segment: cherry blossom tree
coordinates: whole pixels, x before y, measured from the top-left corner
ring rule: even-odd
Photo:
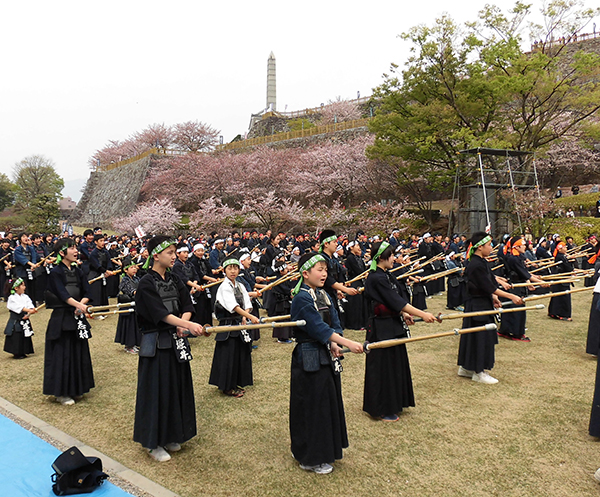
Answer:
[[[377,200],[394,198],[398,194],[395,168],[387,164],[369,160],[365,153],[366,147],[373,143],[373,138],[369,136],[364,136],[345,143],[336,143],[330,142],[310,149],[301,155],[299,162],[299,169],[296,173],[293,193],[297,196],[331,205],[335,199],[347,208],[366,200]]]
[[[189,121],[182,123],[175,124],[172,129],[172,140],[176,147],[181,150],[193,152],[212,150],[217,143],[218,137],[220,132],[207,124],[197,121]]]
[[[214,231],[221,232],[232,227],[238,221],[242,220],[242,214],[240,210],[234,209],[221,203],[219,199],[212,196],[201,202],[198,206],[198,210],[191,214],[189,224],[191,229],[200,232],[209,232]]]
[[[305,208],[303,214],[304,225],[316,233],[318,233],[327,228],[332,229],[347,230],[355,228],[359,225],[359,218],[360,212],[353,211],[345,208],[340,202],[335,200],[330,208],[321,204],[312,204]]]
[[[376,233],[384,236],[397,228],[400,232],[401,236],[406,236],[420,231],[424,226],[425,221],[422,217],[404,210],[403,205],[395,203],[389,203],[385,205],[378,203],[372,203],[364,206],[359,220],[361,228],[371,234]]]
[[[360,108],[357,102],[352,100],[342,100],[339,95],[335,100],[329,100],[327,104],[321,108],[321,117],[319,124],[323,125],[360,119],[362,117]]]
[[[524,190],[520,189],[514,191],[507,189],[500,191],[500,197],[505,201],[505,209],[515,225],[518,226],[519,219],[523,228],[528,227],[533,234],[540,235],[548,232],[555,218],[554,213],[556,207],[553,199],[543,191],[539,191],[536,187]]]
[[[173,232],[175,225],[181,221],[181,215],[175,208],[170,199],[159,199],[154,201],[141,204],[129,215],[125,217],[113,220],[112,224],[115,229],[120,232],[133,233],[137,226],[142,226],[143,230],[148,234],[163,234]]]
[[[545,187],[554,190],[560,185],[577,184],[585,177],[584,183],[596,182],[600,177],[600,152],[594,149],[591,143],[568,138],[552,144],[546,153],[536,160],[536,165],[540,182]]]
[[[246,223],[259,226],[265,230],[270,229],[273,231],[287,231],[302,226],[302,215],[304,210],[299,202],[286,198],[279,198],[273,190],[262,197],[255,197],[247,198],[241,211],[246,215]]]
[[[147,149],[153,148],[157,148],[160,150],[167,150],[173,143],[173,131],[171,127],[166,125],[163,123],[156,123],[149,126],[143,130],[134,134],[132,138],[143,147],[147,147]]]

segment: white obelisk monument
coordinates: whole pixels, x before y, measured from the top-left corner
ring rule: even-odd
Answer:
[[[276,111],[276,60],[272,51],[268,59],[267,82],[267,88],[266,109],[269,111]]]

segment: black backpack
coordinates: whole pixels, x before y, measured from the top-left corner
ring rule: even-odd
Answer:
[[[102,484],[109,476],[102,471],[102,464],[101,459],[94,457],[85,457],[78,448],[73,446],[61,454],[53,463],[52,467],[55,471],[51,478],[53,483],[52,489],[55,495],[68,495],[84,493],[89,493]]]

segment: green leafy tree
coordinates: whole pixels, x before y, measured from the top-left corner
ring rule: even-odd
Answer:
[[[13,204],[15,200],[15,186],[10,180],[4,173],[0,173],[0,211],[2,211]]]
[[[25,158],[16,164],[13,169],[13,175],[15,186],[16,204],[17,212],[22,213],[26,220],[30,229],[40,231],[50,230],[56,228],[59,218],[58,202],[65,182],[56,172],[53,161],[41,155],[34,155]]]
[[[478,21],[461,28],[448,16],[438,19],[432,27],[417,26],[401,36],[412,44],[412,54],[402,72],[395,64],[375,93],[381,104],[369,128],[377,135],[374,144],[367,150],[370,157],[396,164],[400,186],[406,190],[423,210],[428,209],[432,192],[449,192],[455,176],[458,150],[482,146],[520,150],[541,151],[563,137],[583,136],[595,127],[591,119],[600,107],[600,56],[578,49],[566,55],[569,40],[573,40],[597,11],[582,9],[580,2],[573,0],[548,2],[542,11],[545,27],[530,25],[533,35],[540,40],[531,53],[523,51],[521,33],[531,7],[520,2],[506,15],[497,7],[488,5],[480,12]]]

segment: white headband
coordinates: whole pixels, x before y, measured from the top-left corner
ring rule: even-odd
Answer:
[[[203,245],[199,243],[195,245],[194,244],[193,250],[194,252],[200,249],[203,249],[204,251],[204,245]]]

